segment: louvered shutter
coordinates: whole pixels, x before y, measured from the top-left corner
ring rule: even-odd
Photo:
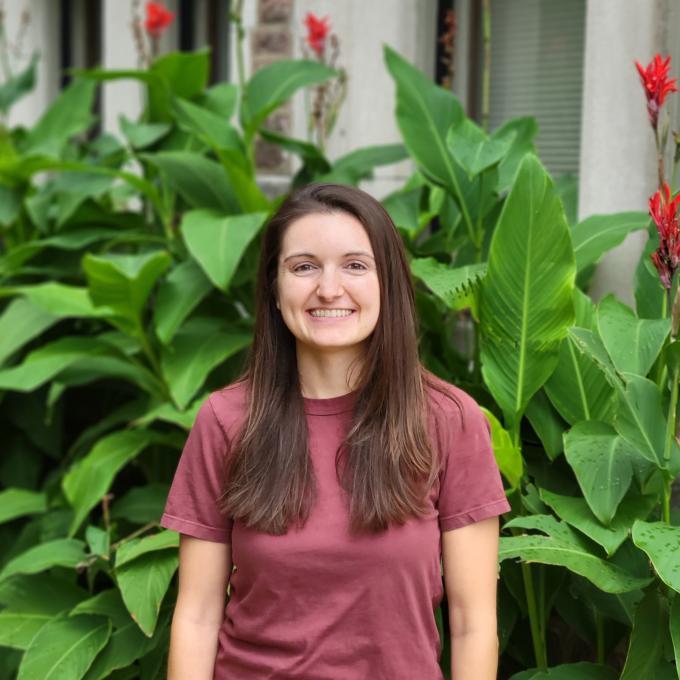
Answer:
[[[582,103],[585,30],[585,0],[491,0],[492,22],[491,55],[490,130],[494,129],[510,118],[530,115],[535,117],[539,123],[538,152],[543,163],[553,175],[578,174]]]

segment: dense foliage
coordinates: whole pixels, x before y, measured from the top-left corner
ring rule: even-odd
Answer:
[[[500,551],[499,627],[502,677],[636,680],[677,677],[680,664],[680,526],[669,505],[670,484],[680,471],[669,372],[677,378],[678,345],[671,341],[663,288],[648,256],[658,244],[645,213],[596,216],[579,223],[564,214],[562,184],[555,186],[534,154],[535,122],[529,118],[510,121],[489,135],[467,117],[453,94],[437,86],[388,47],[385,63],[396,85],[396,115],[405,145],[371,146],[331,161],[318,146],[262,129],[268,115],[300,89],[333,78],[334,70],[315,61],[283,61],[259,70],[242,89],[229,83],[208,87],[208,53],[167,54],[142,71],[88,71],[73,80],[32,129],[0,129],[0,426],[5,444],[0,469],[0,646],[0,678],[44,679],[162,678],[175,585],[177,533],[160,530],[157,523],[180,451],[197,409],[209,391],[230,382],[241,369],[253,324],[253,282],[260,229],[279,200],[266,198],[255,179],[253,143],[259,134],[300,158],[293,185],[321,179],[357,184],[377,166],[410,157],[418,168],[404,186],[383,200],[406,243],[417,284],[423,359],[433,371],[468,390],[488,409],[498,461],[514,511],[503,527]],[[598,258],[633,230],[650,229],[650,243],[635,274],[636,310],[609,296],[595,304],[584,291]],[[99,82],[122,78],[137,79],[145,88],[147,106],[140,121],[120,120],[124,138],[96,133],[91,113]],[[23,88],[1,92],[5,110]]]

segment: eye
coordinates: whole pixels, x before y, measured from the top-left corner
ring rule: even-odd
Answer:
[[[308,263],[301,263],[303,264],[296,265],[293,269],[294,272],[299,273],[304,273],[310,271],[313,267],[314,266]]]
[[[367,268],[365,264],[359,261],[354,261],[349,263],[348,262],[348,267],[353,270],[358,271],[366,270]]]

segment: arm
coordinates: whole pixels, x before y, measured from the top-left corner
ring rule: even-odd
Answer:
[[[495,680],[497,676],[498,652],[496,593],[498,575],[499,517],[491,517],[462,527],[442,532],[442,553],[444,568],[444,578],[449,608],[449,618],[451,634],[451,680]]]
[[[179,554],[179,591],[172,622],[168,666],[168,680],[213,680],[219,629],[223,621],[227,586],[232,567],[231,545],[203,540],[181,534]]]

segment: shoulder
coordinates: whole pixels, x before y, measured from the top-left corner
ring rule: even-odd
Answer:
[[[200,408],[197,418],[197,423],[204,421],[211,421],[218,425],[228,439],[232,440],[240,428],[246,416],[248,407],[248,397],[247,382],[240,380],[210,393]]]
[[[461,388],[444,380],[426,370],[424,388],[428,404],[435,412],[448,417],[456,416],[463,420],[469,417],[474,417],[482,411],[473,397]]]

